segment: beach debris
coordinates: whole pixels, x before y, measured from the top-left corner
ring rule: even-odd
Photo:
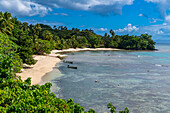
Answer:
[[[76,69],[78,68],[76,66],[72,66],[68,65],[67,68]]]
[[[73,63],[72,61],[67,61],[63,60],[64,63],[74,64]]]

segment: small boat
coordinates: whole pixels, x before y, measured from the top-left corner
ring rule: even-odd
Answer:
[[[77,67],[76,66],[72,66],[68,65],[67,68],[77,69]]]
[[[63,60],[64,63],[68,63],[73,64],[73,62],[69,61],[67,61]]]

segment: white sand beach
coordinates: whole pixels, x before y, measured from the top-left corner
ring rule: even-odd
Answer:
[[[47,73],[51,71],[52,71],[54,66],[61,61],[59,58],[56,57],[59,56],[55,54],[51,54],[46,56],[38,55],[34,55],[34,59],[38,61],[37,62],[35,65],[27,66],[26,67],[28,68],[22,69],[22,73],[17,73],[17,75],[21,76],[22,81],[23,80],[25,80],[29,77],[33,78],[31,79],[31,83],[32,85],[39,84],[41,81],[42,76],[43,76]]]
[[[88,51],[95,51],[114,50],[114,51],[118,50],[122,50],[122,49],[106,48],[77,48],[75,49],[71,48],[69,49],[57,50],[53,50],[52,49],[51,54],[45,56],[41,55],[35,55],[33,56],[36,61],[37,59],[37,63],[34,65],[28,66],[26,65],[27,68],[24,69],[23,68],[21,73],[17,73],[17,75],[21,76],[22,81],[23,80],[25,80],[29,77],[31,77],[32,78],[31,83],[32,85],[39,84],[41,82],[41,78],[47,73],[53,70],[53,67],[55,67],[55,65],[61,61],[58,57],[66,57],[66,55],[62,55],[59,53],[66,52],[71,52]]]

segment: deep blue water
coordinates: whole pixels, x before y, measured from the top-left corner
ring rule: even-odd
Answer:
[[[131,113],[170,113],[170,50],[170,44],[159,44],[155,47],[160,51],[89,51],[83,52],[69,53],[67,58],[65,60],[73,61],[75,63],[73,65],[79,68],[76,70],[67,68],[68,64],[64,63],[57,64],[56,67],[58,67],[61,73],[58,73],[55,69],[50,73],[47,74],[43,79],[50,78],[50,80],[53,84],[52,91],[59,97],[65,99],[73,98],[76,103],[79,103],[87,109],[95,109],[99,113],[108,112],[106,105],[111,102],[115,106],[117,107],[117,110],[122,110],[126,107],[129,107]],[[99,80],[96,84],[95,80]],[[60,75],[60,77],[53,77]]]

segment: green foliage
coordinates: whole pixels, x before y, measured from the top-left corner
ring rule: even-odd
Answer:
[[[125,49],[143,50],[154,50],[155,48],[155,43],[151,38],[152,36],[147,34],[143,34],[140,36],[135,36],[131,35],[133,36],[126,35],[118,36],[119,35],[114,36],[110,37],[110,35],[105,34],[104,39],[103,37],[104,42],[104,46],[107,47],[111,47]],[[112,34],[114,35],[114,33]]]
[[[19,46],[15,44],[15,43],[10,40],[8,36],[1,33],[0,34],[0,52],[6,54],[4,53],[8,53],[10,51],[18,51],[16,50],[20,47]]]
[[[113,103],[109,103],[107,106],[108,110],[109,108],[111,113],[116,113],[115,109],[116,111],[116,107],[111,104]]]
[[[35,62],[33,58],[32,57],[34,48],[33,50],[33,43],[29,36],[22,35],[24,36],[21,36],[19,40],[18,40],[20,48],[19,48],[17,52],[18,52],[20,56],[23,61],[23,63],[26,63],[30,65],[33,64],[35,64]]]
[[[111,44],[114,43],[111,37],[110,36],[110,35],[105,34],[104,41],[104,45],[106,48],[114,46]]]
[[[110,103],[107,105],[108,110],[109,108],[111,113],[116,113],[116,107],[112,105],[114,104]],[[119,111],[119,113],[129,113],[129,110],[127,106],[124,111]]]
[[[49,32],[51,31],[46,30],[44,31],[43,31],[42,35],[44,40],[49,40],[49,41],[53,39],[53,35]]]
[[[119,111],[119,113],[129,113],[129,110],[127,106],[124,111]]]
[[[3,78],[8,76],[9,75],[14,75],[12,74],[16,72],[20,72],[20,71],[22,67],[22,61],[17,53],[14,52],[17,51],[18,47],[14,42],[10,41],[8,37],[7,36],[0,33],[0,76],[3,77]]]
[[[31,30],[29,30],[27,25],[29,24],[25,23],[21,24],[17,19],[13,19],[14,22],[16,23],[14,23],[13,36],[16,37],[11,39],[19,46],[19,47],[17,51],[17,52],[22,60],[23,60],[23,63],[26,63],[30,65],[33,64],[35,64],[35,60],[32,57],[32,56],[34,52],[34,48],[33,50],[34,44],[31,36],[29,36],[29,31]]]
[[[8,78],[0,78],[0,112],[4,112],[2,113],[9,112],[31,112],[29,113],[36,112],[44,112],[63,113],[84,113],[84,107],[80,106],[79,104],[75,104],[73,100],[74,99],[70,99],[66,102],[65,100],[57,98],[54,93],[52,93],[50,92],[50,88],[52,85],[51,83],[47,83],[44,85],[38,86],[40,85],[30,85],[31,83],[31,79],[29,78],[23,82],[20,77],[16,78],[15,77],[12,77]],[[97,113],[92,109],[85,113]]]
[[[98,38],[98,37],[94,35],[90,35],[89,39],[88,40],[92,48],[94,48],[98,47],[100,42],[100,38]]]
[[[38,42],[35,48],[36,50],[36,54],[43,55],[45,53],[49,54],[51,50],[52,46],[51,48],[52,43],[51,45],[52,41],[51,44],[49,41],[45,40],[38,39],[37,42]]]
[[[6,55],[0,54],[0,77],[2,78],[6,78],[6,77],[14,75],[14,70],[13,72],[14,67],[13,60],[12,61],[13,54],[8,54]]]
[[[77,43],[80,44],[78,46],[79,48],[86,47],[88,42],[86,38],[83,36],[77,36],[76,41],[77,39]]]
[[[6,12],[3,14],[2,10],[0,13],[0,33],[2,33],[12,36],[13,22],[12,24],[11,19],[12,15],[10,13]]]
[[[46,83],[46,84],[41,86],[37,85],[30,86],[30,78],[28,78],[24,83],[20,78],[18,79],[13,78],[10,78],[6,79],[1,79],[0,84],[0,111],[3,112],[54,112],[69,113],[74,110],[74,108],[70,108],[68,104],[65,101],[65,100],[57,98],[54,94],[50,92],[51,83]],[[73,105],[75,106],[75,110],[79,110],[81,107],[82,106]]]
[[[84,113],[98,113],[94,111],[96,110],[91,109],[87,112]]]

